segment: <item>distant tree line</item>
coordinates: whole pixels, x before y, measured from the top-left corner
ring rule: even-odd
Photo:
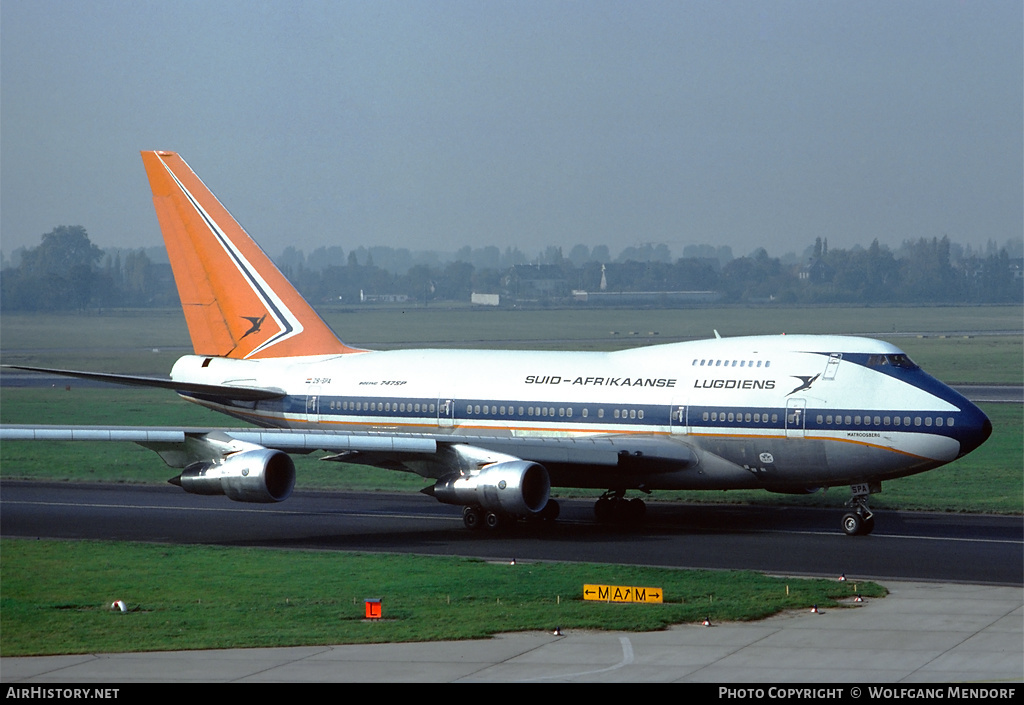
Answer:
[[[15,253],[16,264],[5,261],[0,276],[0,311],[79,311],[117,307],[163,307],[178,305],[178,298],[168,264],[154,264],[143,249],[119,251],[109,255],[91,242],[83,226],[60,226],[43,235],[40,246],[21,249]]]
[[[291,246],[276,259],[278,266],[310,302],[356,305],[366,301],[407,301],[414,304],[469,301],[472,294],[500,294],[503,302],[560,305],[577,302],[576,292],[713,292],[722,303],[832,304],[1017,303],[1024,301],[1023,242],[1017,239],[999,247],[993,242],[978,250],[950,242],[948,237],[907,240],[895,251],[874,241],[867,248],[835,249],[820,237],[799,256],[772,257],[763,248],[736,258],[727,246],[689,245],[677,259],[664,244],[631,246],[613,258],[606,246],[576,245],[565,257],[560,247],[549,247],[531,259],[517,248],[465,247],[450,255],[385,247],[361,247],[345,252],[338,246],[316,248],[308,257]],[[165,307],[179,305],[173,277],[165,257],[139,249],[103,251],[92,243],[82,226],[61,226],[42,236],[40,246],[18,250],[0,271],[0,309],[7,311],[74,311],[127,307]]]

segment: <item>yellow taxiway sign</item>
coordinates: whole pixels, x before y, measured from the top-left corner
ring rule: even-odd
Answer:
[[[583,589],[584,600],[612,602],[650,603],[663,603],[663,590],[659,587],[646,587],[584,584]]]

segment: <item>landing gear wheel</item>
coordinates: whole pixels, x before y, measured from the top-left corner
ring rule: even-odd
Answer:
[[[558,517],[560,513],[560,505],[556,500],[550,499],[538,515],[544,521],[555,521]]]
[[[623,520],[629,523],[638,523],[642,522],[646,514],[646,504],[642,499],[636,498],[624,500],[623,513]]]
[[[495,531],[505,527],[508,523],[505,515],[497,512],[487,512],[484,517],[484,525],[490,530]]]
[[[842,522],[843,531],[849,536],[861,535],[864,523],[861,517],[855,513],[851,512],[844,515]]]
[[[644,501],[638,498],[626,499],[621,491],[617,492],[611,491],[597,500],[594,507],[595,519],[600,523],[611,523],[634,524],[642,522],[646,512],[646,505]]]
[[[467,529],[474,530],[480,529],[483,524],[483,514],[480,508],[471,506],[464,507],[463,516],[464,525]]]
[[[861,536],[870,534],[874,528],[874,515],[868,505],[868,498],[871,493],[880,491],[881,485],[859,484],[851,486],[853,495],[846,505],[852,509],[842,518],[842,527],[845,534],[852,536]]]
[[[596,501],[594,508],[595,519],[599,523],[611,523],[615,515],[615,499],[611,497],[602,497]]]
[[[845,534],[852,536],[862,536],[870,534],[874,528],[874,515],[866,517],[859,512],[851,512],[844,515],[842,522],[842,527]]]

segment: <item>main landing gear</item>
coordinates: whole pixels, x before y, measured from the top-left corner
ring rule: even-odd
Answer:
[[[499,511],[486,509],[478,505],[464,506],[463,515],[463,521],[466,528],[473,530],[484,528],[495,531],[511,527],[518,521],[518,517]],[[549,499],[543,510],[527,519],[549,522],[558,518],[560,507],[556,500]]]
[[[880,491],[880,484],[871,485],[865,484],[851,485],[853,495],[846,505],[852,509],[842,517],[842,527],[845,534],[852,536],[871,534],[874,528],[874,516],[868,505],[868,498],[871,493]]]
[[[600,523],[626,523],[633,524],[642,522],[646,512],[646,505],[643,500],[638,498],[626,499],[624,490],[609,490],[596,501],[594,508],[595,519]]]

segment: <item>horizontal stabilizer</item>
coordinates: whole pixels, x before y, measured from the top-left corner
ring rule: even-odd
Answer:
[[[214,395],[235,400],[248,401],[282,398],[285,394],[284,390],[267,388],[239,387],[228,385],[217,385],[181,382],[173,379],[103,373],[13,365],[3,365],[3,369],[15,369],[124,385],[160,388],[189,393]]]

